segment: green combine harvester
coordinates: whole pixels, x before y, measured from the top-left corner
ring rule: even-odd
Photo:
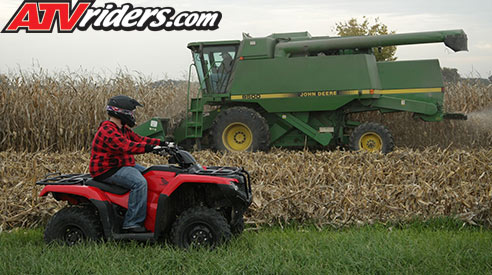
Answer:
[[[467,50],[467,36],[462,30],[449,30],[427,32],[373,36],[343,37],[313,37],[307,32],[283,33],[257,38],[244,34],[242,42],[238,40],[188,43],[194,62],[189,68],[196,67],[200,87],[197,97],[191,98],[189,84],[187,98],[187,116],[171,133],[167,128],[167,119],[153,118],[135,129],[141,135],[163,138],[170,136],[181,145],[195,146],[195,148],[209,147],[216,150],[243,151],[266,150],[271,147],[324,147],[347,146],[353,150],[379,151],[385,153],[393,151],[393,138],[386,127],[378,123],[350,121],[348,114],[372,111],[384,113],[399,112],[412,112],[415,117],[427,122],[440,121],[444,119],[466,119],[466,115],[444,113],[443,101],[444,89],[439,60],[424,60],[377,62],[372,49],[387,46],[443,42],[448,47],[455,51]]]

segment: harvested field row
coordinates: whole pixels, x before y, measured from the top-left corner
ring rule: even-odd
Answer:
[[[319,151],[315,152],[274,150],[269,153],[226,154],[203,151],[194,154],[201,164],[216,165],[242,166],[251,172],[253,180],[254,201],[246,217],[249,223],[272,224],[296,221],[310,221],[322,226],[337,226],[392,221],[404,221],[416,218],[423,220],[440,216],[455,216],[467,222],[492,226],[492,149],[481,149],[474,151],[429,148],[424,150],[399,149],[387,155],[360,153]],[[0,195],[0,229],[6,230],[16,227],[34,227],[44,222],[62,205],[51,198],[38,198],[40,187],[34,185],[35,181],[41,179],[45,174],[56,171],[67,173],[87,173],[89,154],[84,152],[61,153],[20,153],[4,150],[0,155],[0,181],[2,188]],[[165,158],[150,155],[138,156],[137,161],[147,166],[166,163]]]
[[[140,100],[146,107],[138,109],[137,116],[138,124],[153,117],[167,117],[172,118],[171,124],[175,124],[185,116],[187,82],[172,81],[153,83],[149,79],[133,77],[125,74],[117,75],[110,79],[93,77],[89,74],[61,73],[53,76],[41,71],[29,73],[19,73],[0,80],[0,150],[14,149],[20,151],[28,150],[32,152],[39,150],[62,151],[87,150],[99,123],[107,118],[104,108],[108,98],[118,94],[125,94]],[[492,144],[492,85],[475,84],[464,81],[454,84],[448,84],[445,95],[445,111],[450,112],[462,112],[470,114],[468,121],[446,121],[435,123],[426,123],[412,118],[410,113],[372,114],[357,114],[353,119],[363,122],[370,121],[384,123],[392,132],[397,146],[402,147],[420,148],[430,146],[461,148],[490,148]],[[195,84],[192,91],[197,89]]]

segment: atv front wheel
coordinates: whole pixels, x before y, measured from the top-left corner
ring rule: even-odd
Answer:
[[[56,242],[70,246],[80,243],[87,240],[98,240],[102,238],[102,229],[100,221],[94,211],[88,207],[73,206],[71,207],[66,207],[57,212],[48,223],[44,233],[44,239],[46,243]]]
[[[197,207],[186,210],[182,213],[173,224],[171,232],[171,240],[174,245],[183,248],[187,248],[191,246],[198,247],[206,247],[213,248],[231,239],[231,229],[224,216],[223,216],[218,212],[216,210],[204,207]]]
[[[231,225],[231,230],[233,235],[236,236],[241,235],[244,230],[245,225],[244,223],[244,219],[242,216],[235,224]]]

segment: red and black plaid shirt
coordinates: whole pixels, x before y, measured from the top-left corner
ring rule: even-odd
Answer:
[[[160,145],[161,140],[140,136],[132,131],[129,127],[125,126],[121,129],[114,123],[110,121],[104,121],[100,125],[92,143],[91,157],[90,162],[90,173],[93,178],[104,179],[112,175],[120,168],[124,166],[135,166],[135,160],[133,154],[140,154],[150,152],[155,145]]]

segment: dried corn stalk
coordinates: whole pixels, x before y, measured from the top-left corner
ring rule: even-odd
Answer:
[[[268,153],[225,154],[206,151],[194,153],[200,163],[210,165],[244,166],[252,175],[253,183],[254,201],[247,215],[248,222],[273,224],[292,221],[313,222],[321,226],[337,226],[392,221],[403,221],[416,218],[425,219],[441,216],[456,216],[469,223],[492,225],[492,148],[472,151],[429,148],[423,150],[399,149],[387,155],[333,151],[318,151],[314,152],[274,150]],[[5,151],[0,153],[0,181],[2,189],[0,195],[0,227],[5,230],[15,227],[32,227],[40,224],[63,205],[51,198],[38,198],[40,187],[34,185],[35,181],[53,171],[87,173],[89,154],[85,152],[57,153],[38,152],[33,153]],[[165,159],[151,155],[138,156],[138,161],[147,166],[166,163]]]

